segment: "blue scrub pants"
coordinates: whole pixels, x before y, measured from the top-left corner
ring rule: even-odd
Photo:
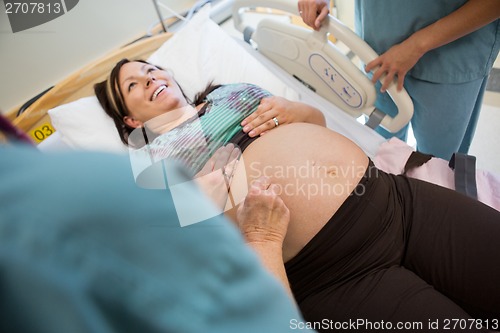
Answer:
[[[473,138],[479,116],[488,77],[460,84],[447,84],[427,82],[409,76],[405,77],[405,86],[414,103],[414,115],[411,121],[413,131],[416,139],[418,151],[448,160],[449,160],[454,152],[467,153]],[[397,108],[387,93],[381,94],[379,91],[375,105],[380,110],[392,116],[397,115]],[[391,133],[380,127],[375,130],[387,139],[394,135],[405,142],[407,138],[408,125],[396,133]],[[377,85],[377,92],[381,86]]]

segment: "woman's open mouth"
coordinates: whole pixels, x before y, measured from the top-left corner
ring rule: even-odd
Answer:
[[[162,85],[158,87],[154,92],[151,98],[151,101],[154,101],[161,92],[167,88],[166,85]]]

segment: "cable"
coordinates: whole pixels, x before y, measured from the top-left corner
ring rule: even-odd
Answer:
[[[160,11],[158,7],[158,2],[155,0],[153,0],[153,3],[158,16],[164,32],[167,32],[167,30],[164,24],[163,19],[163,18]]]
[[[202,7],[206,4],[212,2],[212,0],[200,0],[196,2],[189,11],[187,15],[187,20],[190,20],[194,14],[195,13]]]
[[[206,4],[212,2],[212,0],[199,0],[190,8],[185,17],[169,7],[158,0],[153,0],[156,10],[157,8],[157,13],[160,19],[163,20],[160,12],[158,6],[159,6],[167,10],[171,14],[175,17],[182,21],[183,21],[183,25],[187,23],[198,10]],[[152,30],[157,24],[161,22],[164,31],[167,31],[162,21],[156,21],[151,24],[148,30],[148,35],[151,35]]]
[[[160,1],[156,1],[159,5],[168,11],[173,15],[179,19],[183,21],[186,21],[187,19],[173,10],[172,9],[161,2]]]

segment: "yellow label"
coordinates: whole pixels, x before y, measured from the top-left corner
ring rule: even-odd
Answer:
[[[55,130],[50,123],[45,123],[40,126],[29,132],[30,136],[38,143],[42,142],[44,140],[48,137],[55,132]]]

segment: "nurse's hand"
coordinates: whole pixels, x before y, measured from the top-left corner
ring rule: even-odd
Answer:
[[[315,30],[319,30],[321,26],[322,21],[326,18],[329,13],[329,8],[330,0],[299,0],[298,5],[299,13],[303,20],[305,24],[311,27]]]
[[[268,178],[263,177],[253,182],[243,203],[239,207],[237,213],[237,220],[239,228],[243,235],[247,243],[256,253],[265,267],[280,281],[292,300],[294,299],[293,294],[290,288],[284,265],[283,256],[283,244],[287,231],[290,218],[290,212],[279,195],[280,191],[279,185],[271,184]]]
[[[375,70],[371,81],[375,83],[384,75],[387,75],[382,80],[381,92],[384,93],[393,81],[397,79],[397,90],[401,91],[403,87],[405,77],[409,70],[415,66],[415,65],[424,53],[410,40],[408,39],[403,42],[392,47],[387,51],[366,65],[365,69],[366,73]]]
[[[222,210],[225,207],[232,179],[239,159],[241,155],[241,150],[233,144],[228,144],[217,149],[204,166],[195,176],[195,181],[203,192]]]
[[[262,247],[274,248],[275,247],[281,249],[286,235],[290,218],[290,214],[288,209],[279,195],[280,191],[280,187],[275,184],[271,184],[268,178],[262,177],[251,184],[247,195],[244,201],[239,207],[237,213],[237,219],[239,228],[245,238],[247,243]]]

